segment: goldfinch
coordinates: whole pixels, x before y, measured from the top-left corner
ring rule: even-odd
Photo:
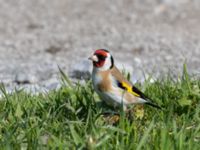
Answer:
[[[106,102],[106,104],[113,106],[114,108],[122,106],[125,111],[127,107],[128,106],[132,104],[143,104],[141,103],[147,104],[156,108],[162,109],[161,108],[161,107],[151,102],[151,100],[143,93],[134,86],[127,80],[125,79],[121,73],[114,64],[114,60],[112,56],[108,50],[103,49],[99,49],[94,52],[94,54],[88,58],[92,61],[93,65],[92,77],[92,81],[94,88],[94,89],[100,97],[100,98]]]

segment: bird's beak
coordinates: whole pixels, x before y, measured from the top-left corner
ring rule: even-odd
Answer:
[[[87,59],[94,61],[94,62],[98,62],[98,59],[96,55],[93,55],[91,56]]]

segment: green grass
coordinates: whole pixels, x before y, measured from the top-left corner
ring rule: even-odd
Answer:
[[[184,149],[191,150],[200,150],[200,80],[194,77],[190,77],[187,73],[185,68],[183,75],[177,80],[170,78],[169,76],[151,83],[147,79],[142,85],[136,84],[141,89],[158,104],[164,107],[162,111],[153,108],[149,106],[144,106],[144,117],[134,117],[130,120],[122,114],[118,123],[112,124],[107,121],[101,114],[108,109],[105,105],[100,103],[98,96],[95,94],[90,81],[83,85],[77,84],[75,85],[71,84],[69,79],[61,72],[62,75],[63,85],[59,90],[50,92],[45,94],[35,95],[28,94],[21,90],[11,94],[7,94],[3,85],[1,85],[1,92],[4,94],[0,101],[0,141],[1,149],[102,149],[132,149],[137,150],[144,149],[167,150],[180,150]]]

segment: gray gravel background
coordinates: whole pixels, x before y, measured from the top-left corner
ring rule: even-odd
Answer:
[[[200,0],[111,0],[17,0],[0,0],[0,81],[4,83],[10,92],[15,86],[20,87],[33,91],[44,91],[57,88],[59,87],[58,74],[58,65],[68,74],[74,78],[88,78],[88,72],[91,71],[91,65],[87,58],[95,49],[104,48],[111,51],[119,68],[127,68],[133,75],[132,80],[142,80],[143,76],[142,72],[153,74],[155,76],[168,72],[169,68],[176,75],[181,73],[183,64],[186,60],[190,74],[191,73],[199,74],[200,70]]]

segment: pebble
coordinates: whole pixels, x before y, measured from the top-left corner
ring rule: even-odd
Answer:
[[[23,72],[18,72],[15,77],[14,82],[18,84],[31,84],[39,82],[38,81],[37,77],[35,75]]]
[[[58,90],[61,86],[61,82],[56,78],[50,78],[50,79],[43,81],[42,86],[46,88],[48,91],[53,90]]]
[[[83,80],[89,80],[91,77],[92,64],[91,63],[89,60],[81,60],[80,62],[74,65],[73,66],[72,70],[70,74],[70,77],[73,78]]]

